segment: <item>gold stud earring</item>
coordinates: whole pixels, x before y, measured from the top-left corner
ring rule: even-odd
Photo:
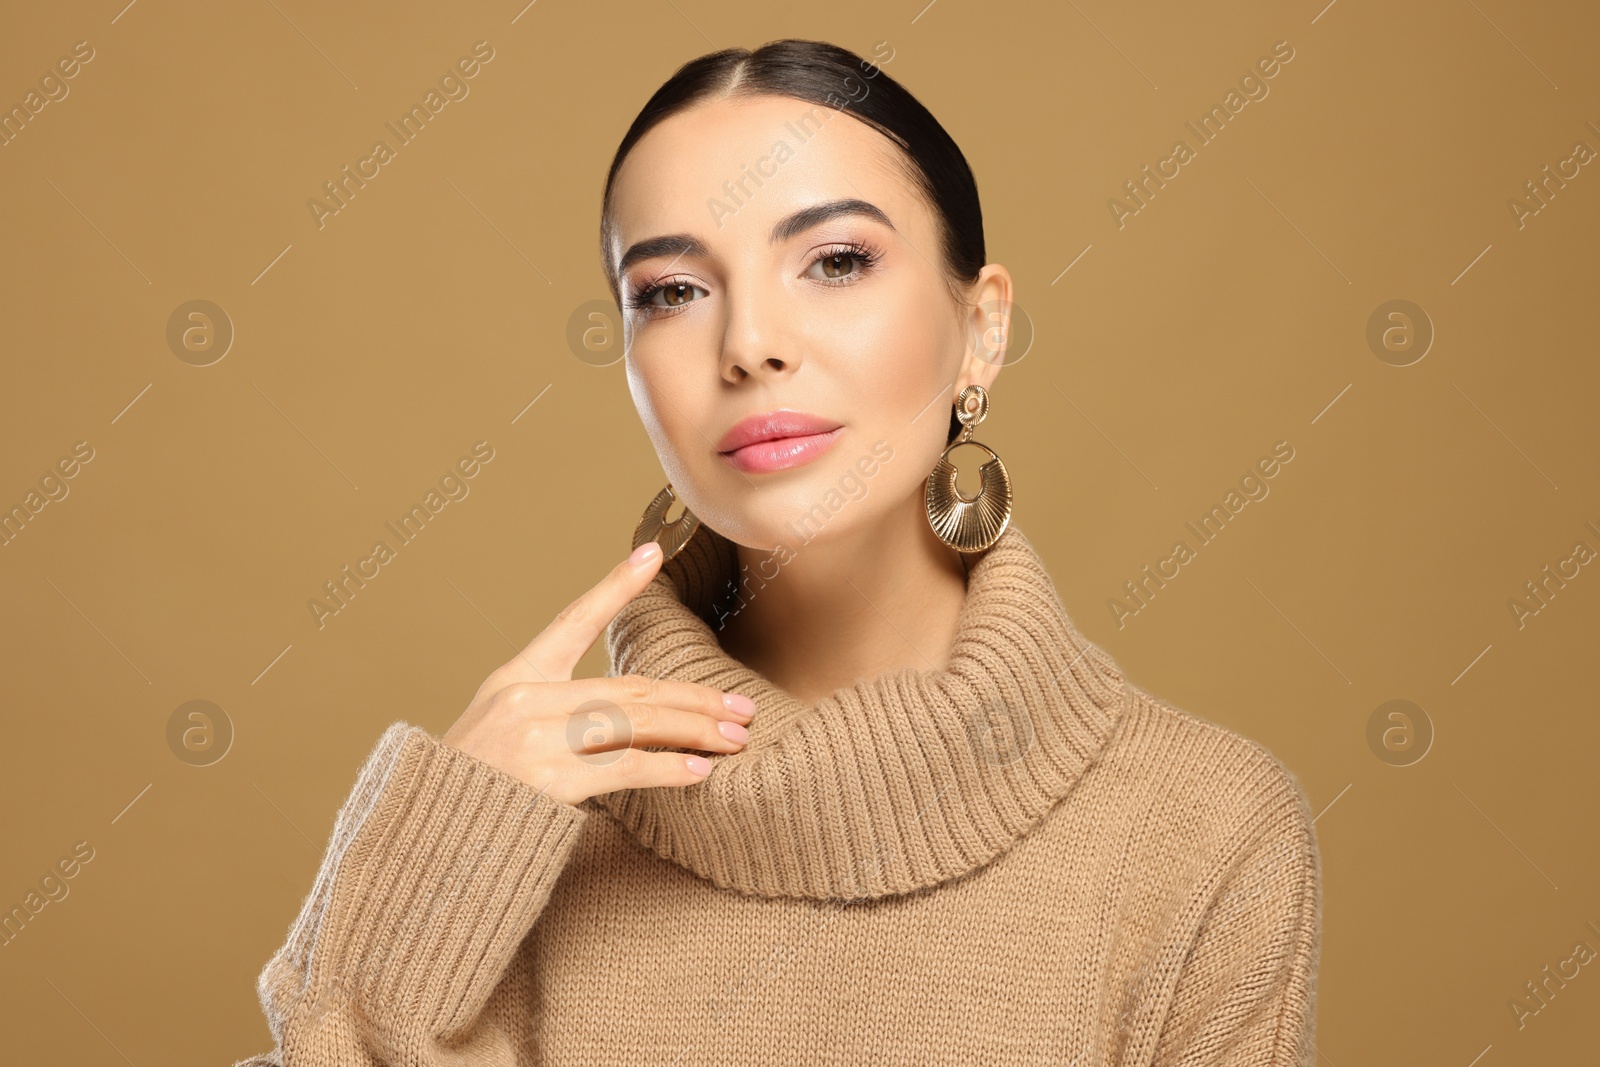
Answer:
[[[988,415],[989,401],[987,391],[974,383],[964,388],[955,404],[955,414],[962,426],[960,433],[942,452],[926,482],[925,505],[930,527],[943,543],[963,553],[978,553],[993,544],[1008,527],[1012,511],[1012,488],[1008,473],[999,457],[991,448],[970,439],[974,429]],[[957,469],[949,460],[949,453],[962,444],[971,444],[989,453],[990,457],[979,469],[980,487],[976,497],[967,497],[957,490]],[[968,403],[975,397],[978,406],[969,412]]]
[[[647,508],[636,527],[632,539],[632,547],[637,548],[648,541],[655,540],[662,546],[664,561],[672,558],[686,545],[700,525],[699,519],[686,506],[678,518],[670,522],[665,521],[665,517],[676,496],[669,482],[656,496]]]

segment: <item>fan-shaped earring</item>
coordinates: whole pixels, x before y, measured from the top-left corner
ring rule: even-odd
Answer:
[[[955,405],[957,418],[962,425],[961,433],[942,452],[926,482],[925,506],[931,529],[943,543],[963,553],[978,553],[993,544],[1008,527],[1012,510],[1012,485],[1003,463],[993,449],[970,439],[974,429],[988,414],[989,402],[987,392],[975,383],[963,389]],[[971,444],[989,453],[990,457],[979,469],[980,487],[976,497],[966,497],[957,490],[957,469],[948,458],[951,451],[962,444]],[[968,412],[968,402],[976,397],[977,409]]]
[[[673,557],[686,545],[700,525],[699,519],[686,506],[678,518],[670,522],[665,521],[665,517],[676,496],[669,482],[655,497],[645,511],[635,529],[632,539],[632,547],[636,548],[650,540],[655,540],[662,546],[664,561]]]

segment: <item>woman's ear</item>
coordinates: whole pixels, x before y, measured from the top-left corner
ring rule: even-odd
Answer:
[[[956,381],[952,402],[967,385],[976,384],[988,391],[1006,360],[1010,337],[1013,286],[1009,271],[1001,264],[992,263],[984,266],[969,291],[970,306],[962,313],[968,341],[961,368]]]

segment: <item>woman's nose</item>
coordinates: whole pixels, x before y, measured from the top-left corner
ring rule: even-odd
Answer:
[[[749,377],[791,372],[800,365],[798,345],[793,344],[794,332],[784,326],[783,315],[789,312],[781,286],[762,287],[747,285],[741,286],[735,281],[726,288],[729,298],[725,304],[727,319],[724,329],[720,359],[721,373],[725,380],[737,382]]]

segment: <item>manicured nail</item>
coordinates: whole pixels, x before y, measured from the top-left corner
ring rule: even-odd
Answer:
[[[703,776],[709,774],[711,770],[711,764],[709,760],[703,757],[690,755],[685,757],[688,766],[692,773]]]
[[[718,723],[718,730],[725,738],[736,743],[743,744],[748,740],[749,733],[745,727],[733,722],[722,721]]]
[[[736,714],[749,718],[754,714],[756,709],[752,700],[743,694],[733,693],[725,693],[722,697],[723,705]]]
[[[629,558],[629,562],[635,565],[641,565],[654,559],[661,551],[660,545],[652,540],[642,544],[632,552]]]

